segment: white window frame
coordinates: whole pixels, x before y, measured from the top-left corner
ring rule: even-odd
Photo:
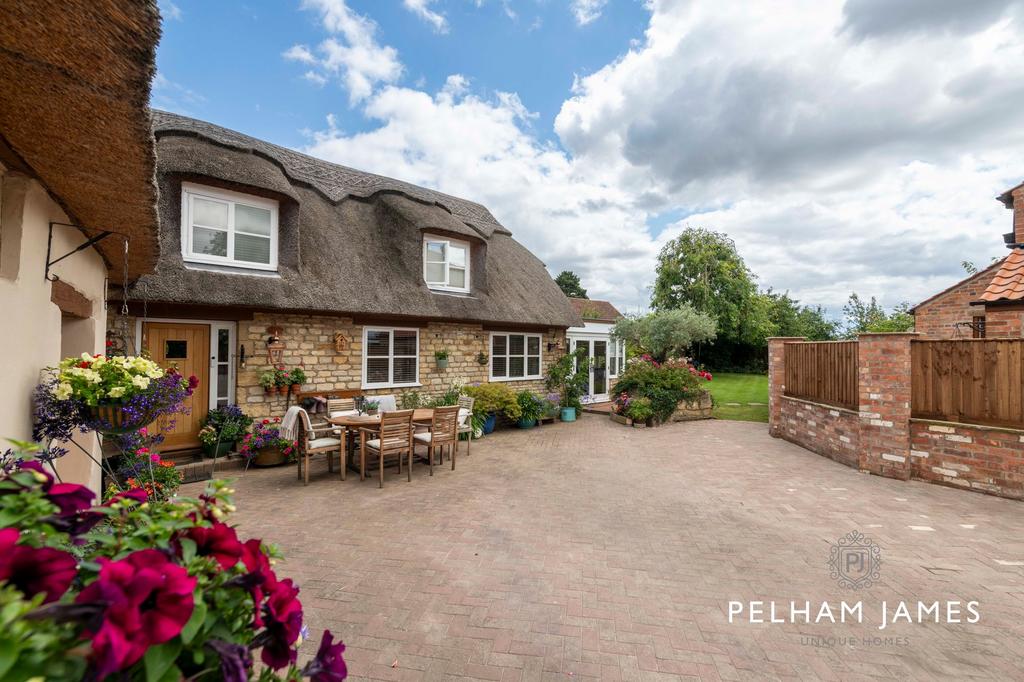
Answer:
[[[420,356],[419,349],[420,336],[418,328],[396,327],[373,326],[363,328],[362,367],[361,388],[366,389],[408,387],[420,386],[419,375]],[[416,376],[414,381],[409,383],[394,383],[394,376],[394,331],[410,331],[416,333],[416,349],[415,353],[416,365]],[[368,372],[368,337],[371,332],[389,332],[389,354],[385,356],[372,356],[376,358],[388,357],[388,381],[383,383],[371,383],[367,382]],[[413,357],[407,355],[397,357]]]
[[[278,271],[278,234],[279,202],[271,199],[190,183],[181,183],[181,245],[183,261],[214,265],[222,265],[234,268],[270,271]],[[265,264],[233,259],[235,234],[235,204],[240,204],[269,211],[271,215],[270,246],[270,263]],[[228,204],[227,249],[228,256],[218,256],[193,252],[192,199],[197,198]]]
[[[534,380],[543,378],[543,363],[544,343],[542,334],[519,332],[491,332],[489,336],[489,360],[488,365],[489,381],[493,382],[500,381],[521,381]],[[527,353],[528,349],[528,340],[531,336],[538,339],[538,373],[534,375],[526,374],[521,377],[512,377],[508,376],[510,364],[508,360],[511,357],[524,357],[524,372],[528,372],[528,359],[533,356]],[[506,377],[495,377],[493,373],[494,365],[494,339],[497,335],[506,337],[506,355],[497,356],[506,358]],[[510,344],[508,339],[512,336],[524,336],[524,354],[509,355]]]
[[[434,235],[426,234],[423,239],[423,259],[422,270],[424,281],[431,290],[461,293],[469,293],[471,288],[471,246],[469,242],[451,239]],[[445,247],[445,283],[429,282],[426,277],[427,255],[427,243],[443,243]],[[452,246],[465,249],[466,256],[465,273],[465,287],[454,287],[449,285],[450,277],[449,270],[451,266],[449,254]]]

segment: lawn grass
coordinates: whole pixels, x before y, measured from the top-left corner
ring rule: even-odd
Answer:
[[[713,375],[713,380],[705,385],[714,397],[716,404],[713,413],[715,418],[728,420],[768,422],[768,375],[748,374],[718,373]],[[740,403],[737,405],[730,405],[726,403]],[[756,406],[748,403],[762,403]]]

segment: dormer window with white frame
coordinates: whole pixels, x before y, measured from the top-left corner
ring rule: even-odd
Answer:
[[[276,271],[278,266],[278,202],[270,199],[191,183],[182,183],[182,257],[188,262],[252,269]]]
[[[440,291],[466,293],[470,292],[470,243],[425,234],[423,245],[423,266],[424,280],[430,289]]]

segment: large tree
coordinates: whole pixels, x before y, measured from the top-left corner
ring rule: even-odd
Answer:
[[[582,287],[580,279],[578,275],[571,271],[566,270],[561,272],[554,279],[555,282],[562,290],[567,297],[588,299],[587,291]]]
[[[741,342],[756,334],[755,328],[763,326],[765,307],[754,301],[757,294],[755,278],[738,253],[733,241],[724,234],[701,228],[686,228],[681,234],[663,247],[658,258],[656,278],[650,303],[655,310],[671,310],[687,303],[699,311],[709,314],[717,321],[718,339],[732,343]]]
[[[612,334],[615,338],[626,341],[630,346],[632,352],[647,353],[659,361],[685,355],[694,344],[709,341],[715,337],[715,321],[711,316],[697,311],[687,303],[675,309],[650,313],[642,316],[636,315],[622,317],[613,325]]]
[[[868,302],[863,300],[854,292],[850,296],[843,310],[847,322],[846,335],[852,337],[861,332],[898,332],[914,330],[914,317],[909,311],[910,303],[902,303],[894,307],[891,312],[886,312],[873,295]]]

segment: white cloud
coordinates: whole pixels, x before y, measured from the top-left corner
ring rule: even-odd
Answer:
[[[1016,151],[1024,141],[1024,130],[1016,123],[1024,96],[1018,75],[1024,68],[1018,1],[986,0],[985,19],[962,15],[965,6],[949,2],[922,27],[906,7],[902,30],[876,20],[872,12],[885,10],[879,0],[781,0],[768,6],[744,2],[648,0],[651,17],[646,35],[615,61],[576,82],[554,124],[562,146],[546,143],[534,129],[539,120],[515,92],[480,96],[465,75],[452,75],[438,92],[398,86],[384,77],[369,81],[357,100],[375,128],[348,136],[331,127],[315,136],[310,153],[482,202],[553,270],[574,269],[592,294],[628,307],[646,304],[658,249],[687,223],[729,233],[764,286],[790,290],[797,298],[837,310],[852,289],[890,304],[919,300],[962,277],[961,259],[984,263],[1003,252],[1000,235],[1010,229],[1010,215],[992,197],[1024,176]],[[651,235],[647,224],[663,225],[662,214],[688,216]]]
[[[152,106],[186,115],[195,115],[194,109],[205,103],[206,99],[203,95],[177,82],[170,80],[161,72],[157,72],[152,82],[151,101]]]
[[[430,9],[430,5],[436,0],[403,0],[404,6],[433,27],[436,32],[441,33],[447,33],[448,29],[447,21],[444,15]]]
[[[180,21],[183,19],[183,13],[180,7],[171,0],[162,0],[159,5],[162,16],[169,20]]]
[[[591,23],[600,17],[608,0],[572,0],[571,6],[571,10],[578,24],[582,26]]]
[[[369,18],[351,10],[344,0],[305,0],[302,7],[319,12],[324,29],[331,35],[317,46],[316,52],[303,45],[294,46],[284,53],[285,58],[315,66],[315,70],[306,73],[303,78],[322,85],[330,77],[337,78],[348,91],[350,105],[357,104],[370,96],[378,85],[397,81],[404,72],[396,51],[393,47],[379,44],[376,38],[377,24]]]

